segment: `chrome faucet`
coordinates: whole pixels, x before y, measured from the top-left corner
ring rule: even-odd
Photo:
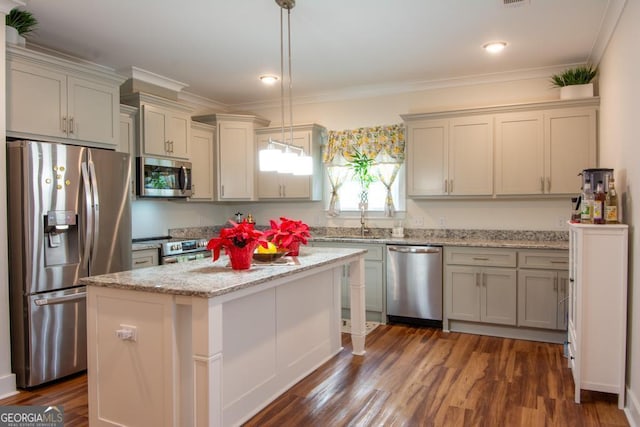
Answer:
[[[360,219],[361,229],[360,231],[361,237],[365,237],[365,233],[369,232],[368,231],[365,226],[365,215],[367,203],[360,202],[359,206],[360,210]]]

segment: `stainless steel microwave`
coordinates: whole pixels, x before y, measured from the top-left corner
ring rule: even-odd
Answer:
[[[137,196],[142,197],[175,198],[185,198],[192,196],[192,189],[191,174],[192,166],[190,162],[146,157],[138,157],[136,165],[137,181]]]

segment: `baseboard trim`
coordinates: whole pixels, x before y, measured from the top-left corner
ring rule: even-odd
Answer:
[[[640,427],[640,402],[629,387],[626,390],[626,403],[624,411],[627,419],[631,427]]]
[[[1,399],[17,394],[18,392],[16,389],[16,381],[15,374],[12,373],[7,375],[0,377],[0,399]]]

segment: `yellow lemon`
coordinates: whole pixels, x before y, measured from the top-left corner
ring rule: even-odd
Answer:
[[[258,245],[257,249],[257,253],[262,254],[276,253],[277,252],[277,248],[273,243],[269,242],[268,241],[268,246],[269,247],[265,248],[261,245]]]

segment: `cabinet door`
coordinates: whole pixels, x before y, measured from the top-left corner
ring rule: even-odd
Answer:
[[[101,84],[91,81],[74,77],[68,77],[68,133],[70,138],[103,143],[117,145],[119,136],[119,90],[117,86]]]
[[[66,137],[67,115],[67,90],[66,75],[38,67],[18,63],[11,61],[7,71],[7,131],[21,132],[61,137]]]
[[[213,200],[214,193],[213,188],[214,182],[213,173],[214,169],[213,144],[213,131],[208,131],[201,129],[191,129],[191,156],[190,160],[192,164],[192,195],[189,200]]]
[[[365,261],[365,306],[368,311],[382,312],[383,306],[383,281],[384,274],[383,267],[383,263],[379,261]]]
[[[492,195],[493,191],[493,116],[475,116],[474,117],[456,118],[450,121],[448,173],[449,180],[448,187],[449,195]]]
[[[445,288],[447,317],[450,319],[455,319],[471,321],[480,321],[480,275],[479,270],[473,267],[457,266],[448,266],[445,270]]]
[[[544,145],[543,118],[542,113],[514,113],[497,115],[495,119],[495,132],[496,154],[495,177],[496,195],[540,194],[544,193]]]
[[[538,328],[553,329],[557,329],[558,305],[558,283],[557,272],[544,270],[532,270],[520,269],[518,275],[518,325]]]
[[[259,164],[256,169],[257,171],[257,188],[258,198],[263,199],[277,199],[281,197],[281,186],[279,174],[274,171],[259,171]],[[263,149],[266,149],[270,138],[281,139],[274,134],[262,134],[257,137],[256,144],[258,152]]]
[[[219,194],[221,200],[242,199],[253,199],[254,159],[253,127],[251,123],[241,122],[219,122],[218,129],[218,145],[219,153],[218,157],[219,185]]]
[[[311,198],[311,188],[312,176],[298,176],[291,174],[281,174],[281,182],[283,186],[282,197],[288,199],[307,199]],[[293,132],[293,145],[304,148],[304,153],[311,156],[311,132]]]
[[[558,290],[557,317],[557,329],[562,330],[566,330],[568,323],[568,310],[569,298],[568,294],[569,290],[569,275],[567,271],[557,272]]]
[[[516,316],[517,310],[517,277],[515,269],[492,268],[482,269],[481,278],[481,299],[480,303],[481,319],[484,322],[511,325],[516,325],[517,320]]]
[[[188,159],[190,143],[189,137],[190,125],[190,116],[171,112],[168,112],[168,118],[166,122],[168,126],[168,128],[166,132],[169,143],[170,154],[172,157]]]
[[[167,147],[168,135],[166,134],[167,124],[167,116],[165,111],[157,107],[148,105],[142,105],[142,128],[141,132],[142,136],[142,152],[147,155],[154,155],[167,156]]]
[[[546,180],[547,192],[553,194],[575,194],[581,187],[581,179],[578,175],[584,168],[591,168],[596,166],[596,117],[595,108],[574,109],[555,110],[545,113],[545,146]]]
[[[448,120],[430,120],[421,122],[410,123],[407,128],[408,133],[406,151],[407,175],[407,196],[434,196],[447,194],[447,169],[448,161],[447,146],[449,129]]]

